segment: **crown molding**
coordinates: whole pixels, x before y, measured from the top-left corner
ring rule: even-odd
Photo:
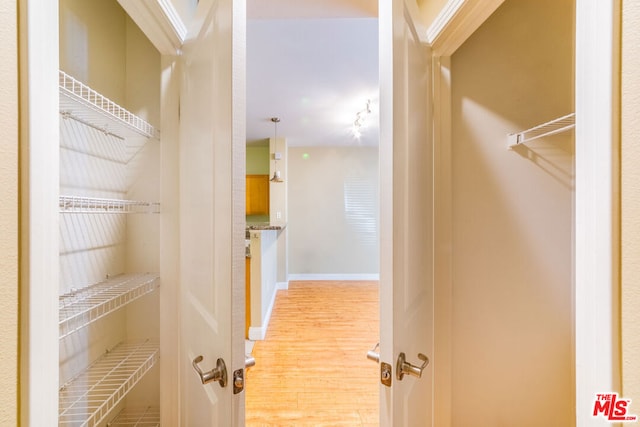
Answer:
[[[431,44],[433,51],[436,56],[450,56],[462,45],[467,38],[483,24],[486,20],[505,0],[449,0],[427,30],[427,40]]]
[[[185,25],[170,0],[118,0],[118,2],[149,39],[160,53],[166,55],[175,55],[179,53],[187,34],[187,30]]]

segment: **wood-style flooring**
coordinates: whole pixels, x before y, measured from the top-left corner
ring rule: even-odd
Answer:
[[[378,298],[378,282],[348,281],[291,281],[287,291],[278,291],[265,341],[256,341],[252,354],[256,360],[256,366],[249,369],[246,375],[246,425],[250,427],[263,426],[378,426],[379,367],[376,363],[367,359],[365,354],[379,341]]]

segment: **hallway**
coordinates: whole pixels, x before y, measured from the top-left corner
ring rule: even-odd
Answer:
[[[266,339],[256,342],[252,354],[256,360],[256,366],[247,371],[246,406],[246,423],[247,427],[268,426],[378,426],[378,365],[366,359],[366,353],[378,342],[379,332],[378,307],[378,282],[330,281],[291,281],[287,291],[278,291]]]

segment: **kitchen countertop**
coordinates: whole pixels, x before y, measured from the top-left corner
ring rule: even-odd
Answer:
[[[285,228],[285,226],[279,225],[262,224],[258,223],[255,223],[251,224],[247,224],[246,229],[247,230],[281,230]]]

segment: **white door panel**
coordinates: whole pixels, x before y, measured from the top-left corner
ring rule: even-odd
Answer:
[[[381,426],[428,426],[432,424],[433,377],[433,150],[430,79],[431,59],[429,48],[419,40],[409,9],[410,5],[401,0],[380,2],[381,166],[381,197],[383,209],[381,219],[381,361],[391,364],[393,371],[392,387],[381,386]],[[398,380],[396,362],[400,353],[405,353],[407,362],[420,367],[422,363],[417,354],[422,353],[430,359],[420,378],[408,375]]]
[[[243,312],[233,313],[244,308],[244,295],[233,289],[244,289],[240,271],[244,272],[244,207],[234,203],[234,194],[243,188],[244,166],[244,126],[233,126],[239,115],[244,120],[244,101],[234,91],[238,85],[244,86],[244,73],[234,74],[236,61],[243,58],[244,9],[235,7],[233,0],[220,0],[199,3],[196,23],[188,30],[191,37],[184,45],[181,60],[180,117],[180,341],[180,422],[182,426],[222,426],[243,425],[244,417],[238,407],[243,407],[244,393],[234,394],[233,379],[234,369],[243,369],[244,356],[243,325],[234,325],[233,318],[243,319]],[[223,387],[215,380],[204,384],[192,364],[200,355],[202,359],[197,365],[205,374],[216,367],[219,357],[226,366],[227,384]],[[234,31],[239,32],[240,50],[234,57],[234,43],[238,43],[238,36]]]

